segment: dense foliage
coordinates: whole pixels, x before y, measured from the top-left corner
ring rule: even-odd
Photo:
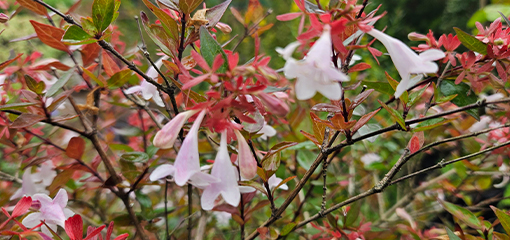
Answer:
[[[0,133],[0,239],[191,239],[510,239],[510,216],[504,209],[509,207],[510,153],[509,93],[510,55],[510,7],[503,1],[382,1],[330,0],[319,1],[145,0],[140,1],[102,0],[84,1],[0,0],[0,21],[5,42],[0,65]]]

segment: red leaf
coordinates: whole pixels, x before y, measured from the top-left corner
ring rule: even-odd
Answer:
[[[24,214],[30,207],[32,203],[32,201],[31,197],[26,197],[26,196],[24,197],[18,201],[18,202],[15,206],[11,217],[14,218],[15,218]]]
[[[411,139],[408,145],[408,147],[410,151],[411,154],[414,153],[419,150],[424,143],[424,133],[422,132],[416,132]]]
[[[43,70],[47,71],[53,69],[51,68],[55,68],[59,70],[66,71],[72,68],[64,64],[60,61],[56,59],[46,59],[42,61],[37,63],[37,64],[31,66],[31,69],[34,70]]]
[[[358,64],[357,64],[350,68],[348,72],[349,73],[361,71],[368,69],[372,68],[371,67],[369,64],[365,63],[360,63]]]
[[[93,43],[91,44],[87,44],[81,51],[83,66],[87,66],[95,61],[96,58],[98,57],[100,49],[101,49],[99,45],[97,43]]]
[[[45,44],[49,46],[62,51],[69,52],[68,46],[61,42],[61,40],[65,32],[65,31],[59,28],[54,27],[50,25],[43,24],[32,20],[30,20],[31,23],[34,28],[39,39]]]
[[[374,111],[361,117],[356,123],[352,129],[352,132],[353,134],[368,122],[380,109],[378,109]]]
[[[4,62],[0,63],[0,70],[4,69],[7,66],[16,60],[24,54],[18,54],[17,56],[12,59],[8,60]]]
[[[198,65],[203,69],[209,72],[211,72],[211,69],[203,57],[195,51],[191,51],[191,55]]]
[[[94,238],[95,236],[101,233],[101,232],[105,227],[105,225],[103,225],[89,232],[87,232],[87,236],[82,240],[86,240]]]
[[[112,76],[116,73],[120,71],[120,69],[113,59],[108,55],[106,51],[103,51],[102,55],[102,59],[103,67],[107,75]]]
[[[289,13],[276,16],[276,19],[280,21],[289,21],[294,19],[302,15],[304,13],[298,12],[294,12],[296,13]]]
[[[22,6],[37,14],[45,16],[47,15],[47,11],[45,7],[32,0],[17,0],[18,3]]]
[[[83,222],[81,217],[78,213],[73,216],[68,218],[65,222],[65,231],[71,240],[82,240],[83,232]]]
[[[80,159],[84,152],[85,146],[85,140],[79,137],[74,137],[69,141],[68,145],[66,149],[66,155],[71,158],[78,159]]]

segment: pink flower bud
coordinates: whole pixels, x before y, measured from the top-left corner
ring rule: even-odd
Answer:
[[[7,14],[1,13],[0,14],[0,23],[4,23],[8,21],[9,20],[9,16],[5,15]]]
[[[265,106],[268,108],[269,112],[281,117],[286,116],[289,112],[289,106],[282,100],[274,96],[274,95],[262,92],[258,94],[258,96]]]
[[[408,34],[408,39],[412,41],[424,41],[429,42],[429,39],[426,35],[417,33],[416,32],[412,32]]]
[[[242,178],[247,179],[251,179],[255,177],[257,173],[257,163],[251,152],[250,148],[248,144],[245,139],[239,131],[234,129],[234,132],[236,136],[238,143],[238,162],[240,170],[240,174]]]
[[[159,148],[166,149],[172,148],[179,133],[184,124],[191,116],[195,114],[199,110],[189,110],[191,111],[182,112],[177,115],[160,130],[156,134],[153,140],[154,146]]]

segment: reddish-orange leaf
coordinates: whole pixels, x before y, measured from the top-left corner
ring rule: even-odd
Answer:
[[[360,63],[358,64],[357,64],[350,68],[348,72],[349,73],[361,71],[368,69],[372,68],[371,67],[369,64],[365,63]]]
[[[22,6],[37,14],[45,16],[47,15],[47,11],[45,7],[32,0],[17,0],[18,3]]]
[[[96,58],[98,57],[100,49],[101,49],[99,45],[96,43],[90,43],[92,44],[87,44],[81,51],[83,66],[87,66],[95,61]]]
[[[330,120],[332,127],[336,130],[347,130],[351,128],[355,125],[356,121],[356,120],[345,122],[345,120],[342,114],[340,113],[338,113],[334,115]]]
[[[115,62],[107,53],[108,52],[103,51],[102,56],[102,61],[103,67],[105,71],[110,77],[114,75],[116,73],[120,71],[120,69],[118,65]]]
[[[413,134],[413,136],[410,141],[408,145],[408,149],[409,149],[411,154],[414,153],[419,150],[424,143],[424,134],[421,130],[421,132],[417,132]]]
[[[18,54],[17,56],[12,59],[8,60],[4,62],[0,63],[0,70],[4,69],[7,66],[16,60],[24,54]]]
[[[68,46],[61,42],[61,40],[65,32],[63,29],[57,28],[50,25],[43,24],[32,20],[30,20],[31,23],[34,28],[39,39],[44,43],[49,46],[62,51],[69,52]]]
[[[314,143],[319,147],[322,145],[317,141],[317,140],[314,135],[313,135],[302,130],[299,131],[307,138]]]
[[[378,109],[361,117],[356,123],[352,129],[352,132],[353,134],[368,122],[380,109]]]
[[[32,70],[45,70],[47,71],[52,69],[53,68],[60,70],[65,71],[69,70],[71,67],[64,64],[60,61],[59,60],[50,58],[51,59],[46,59],[35,64],[31,66],[32,68]]]
[[[78,137],[73,137],[69,142],[67,147],[66,150],[66,155],[71,158],[78,159],[80,159],[84,152],[85,146],[85,142],[82,138]]]

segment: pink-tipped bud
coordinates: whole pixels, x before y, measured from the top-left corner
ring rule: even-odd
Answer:
[[[238,143],[238,164],[240,169],[240,173],[241,177],[248,180],[254,178],[257,174],[257,163],[251,152],[250,148],[248,144],[243,136],[239,131],[234,129],[234,132],[236,136]]]
[[[282,117],[287,115],[289,112],[289,106],[282,100],[274,96],[274,95],[262,92],[258,94],[259,98],[267,108],[269,112],[270,112],[275,115],[280,116]]]
[[[196,113],[199,111],[197,110],[189,110],[191,111],[182,112],[177,115],[160,130],[156,134],[153,140],[154,146],[163,149],[167,149],[172,148],[179,133],[181,129],[187,120]]]
[[[429,38],[425,35],[414,32],[412,32],[408,34],[408,39],[412,41],[424,41],[429,42]]]
[[[224,33],[228,33],[232,32],[232,28],[227,24],[220,22],[218,22],[215,27],[217,28]]]
[[[5,15],[7,14],[1,13],[0,14],[0,23],[4,23],[8,21],[10,19],[9,16]]]

